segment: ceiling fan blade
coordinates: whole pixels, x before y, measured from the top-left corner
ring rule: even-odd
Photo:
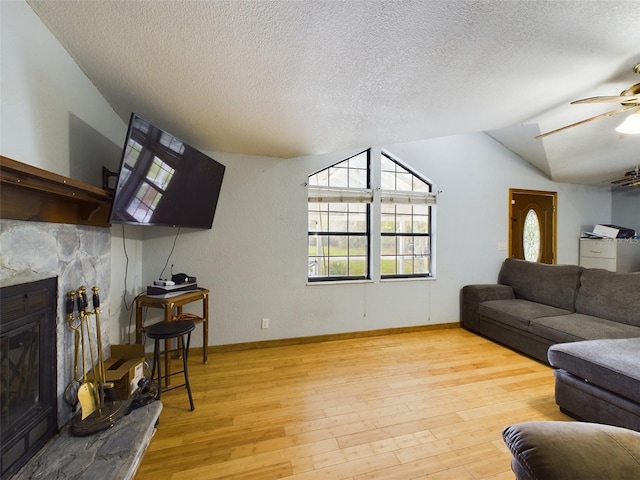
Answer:
[[[560,128],[535,136],[536,139],[545,137],[559,132],[570,128],[590,122],[594,120],[611,116],[633,109],[637,108],[636,104],[635,105],[627,106],[615,110],[591,117],[581,121]]]
[[[620,178],[613,180],[609,182],[611,185],[627,187],[625,186],[635,186],[633,187],[640,185],[640,178],[636,176],[628,176],[626,177]]]
[[[640,95],[625,95],[623,96],[601,96],[591,97],[570,102],[572,104],[598,103],[615,103],[640,102]]]
[[[633,169],[626,171],[613,177],[608,178],[602,181],[603,184],[624,185],[628,183],[640,182],[640,164]]]

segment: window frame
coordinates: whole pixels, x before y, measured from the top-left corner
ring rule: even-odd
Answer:
[[[371,280],[371,256],[372,252],[371,243],[371,204],[372,200],[371,181],[371,149],[367,149],[344,159],[309,175],[307,185],[309,189],[307,210],[308,226],[307,254],[308,264],[307,282],[312,283]],[[336,166],[344,163],[348,163],[354,158],[366,153],[365,166],[366,178],[364,187],[349,187],[351,166],[346,167],[347,179],[346,177],[347,186],[331,186],[331,177],[327,173],[327,185],[318,186],[312,183],[312,177],[334,168],[344,168]],[[329,230],[321,231],[309,229],[311,221],[311,203],[316,203],[327,206],[326,212],[329,225],[330,223],[331,212],[339,213],[340,209],[331,205],[345,205],[344,213],[346,214],[346,230]],[[364,273],[361,275],[350,275],[351,260],[363,256],[363,255],[350,255],[351,238],[364,238],[366,242],[364,253]],[[364,231],[349,230],[350,221],[349,216],[351,205],[360,205],[365,203],[364,216],[365,220]],[[340,237],[346,238],[347,250],[347,255],[331,255],[331,237],[336,238]],[[311,256],[311,237],[318,237],[327,238],[328,242],[322,242],[327,245],[327,254],[324,256],[324,248],[322,253]],[[341,258],[345,259],[347,266],[346,275],[331,275],[331,258],[335,260]],[[312,257],[317,261],[325,259],[327,271],[325,275],[311,275]],[[319,216],[324,212],[318,208]],[[352,212],[360,216],[362,212]]]
[[[379,259],[380,280],[407,279],[434,278],[433,214],[435,202],[434,185],[431,181],[408,166],[390,153],[383,150],[380,153],[380,175],[382,176],[382,163],[383,157],[407,172],[414,178],[427,185],[427,192],[398,190],[381,190],[381,197],[398,197],[398,202],[380,200],[380,252]],[[426,255],[427,273],[399,273],[387,274],[383,273],[382,261],[394,256],[396,265],[398,264],[398,257],[411,257],[412,268],[415,268],[416,260],[419,256],[414,253],[410,255],[397,253],[397,246],[395,255],[387,255],[383,253],[385,237],[390,238],[426,238],[428,243]],[[414,224],[413,219],[416,215],[422,215],[414,213],[414,205],[427,204],[427,232],[392,232],[384,231],[383,224],[383,216],[388,215],[383,210],[383,204],[400,205],[411,205],[411,213],[406,215],[412,218],[412,225]],[[425,196],[424,201],[419,197]],[[398,215],[397,209],[395,215]]]
[[[308,263],[307,284],[346,283],[374,281],[380,282],[410,280],[432,280],[436,278],[436,235],[435,231],[437,192],[435,183],[384,149],[372,147],[341,160],[310,174],[305,185],[307,189],[307,257]],[[349,236],[349,231],[329,230],[329,216],[321,217],[311,206],[313,202],[335,202],[344,204],[357,203],[366,203],[366,233],[358,234],[366,238],[366,270],[363,274],[351,275],[347,268],[343,275],[333,275],[328,270],[317,276],[319,261],[329,261],[331,252],[317,250],[318,246],[311,241],[312,236],[319,235],[328,238],[333,235]],[[366,152],[366,188],[362,188],[362,181],[355,186],[344,180],[345,176],[334,171],[335,178],[341,179],[339,184],[331,184],[329,170]],[[384,232],[386,211],[385,204],[410,205],[409,217],[411,232]],[[405,243],[402,251],[396,242],[394,257],[394,273],[384,273],[383,260],[389,260],[389,251],[384,252],[386,237],[399,238],[403,237],[417,239],[411,243]],[[386,160],[394,164],[393,183],[387,180],[388,165],[383,172]],[[402,267],[403,258],[411,262],[411,270],[407,273]],[[327,229],[320,233],[315,226],[321,223],[327,223]],[[416,212],[416,205],[426,205],[422,212]],[[398,220],[394,216],[392,224],[399,228]],[[312,178],[322,172],[326,172],[323,178]],[[426,217],[423,222],[413,222],[421,216]],[[351,257],[347,253],[344,257],[347,261]],[[314,224],[312,215],[316,215]],[[344,249],[346,243],[339,246]],[[397,208],[392,215],[397,215]],[[404,177],[404,182],[398,183]],[[413,249],[417,244],[418,250]]]

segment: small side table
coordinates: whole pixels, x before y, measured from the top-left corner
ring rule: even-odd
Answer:
[[[210,291],[208,289],[200,288],[196,290],[164,295],[142,295],[136,298],[136,343],[142,344],[143,332],[144,328],[143,321],[143,308],[156,308],[164,310],[164,321],[172,321],[174,317],[179,318],[183,313],[183,306],[192,302],[202,301],[202,315],[201,319],[191,319],[196,323],[202,323],[203,327],[203,363],[207,364],[208,358],[208,345],[209,295]],[[165,371],[170,374],[170,363],[168,354],[165,358]],[[166,340],[165,349],[169,349],[169,340]],[[169,386],[169,376],[167,375],[165,383]]]

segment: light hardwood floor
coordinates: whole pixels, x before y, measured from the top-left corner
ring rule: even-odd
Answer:
[[[163,408],[158,429],[139,467],[136,480],[278,479],[307,480],[514,479],[510,469],[510,455],[500,436],[503,428],[512,423],[531,420],[571,420],[555,406],[552,369],[462,329],[457,328],[233,352],[210,354],[207,366],[194,351],[188,360],[196,410],[190,413],[186,390],[181,388],[162,394]]]

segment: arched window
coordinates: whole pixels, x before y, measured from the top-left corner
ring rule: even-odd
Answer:
[[[385,152],[381,153],[380,162],[373,162],[379,170],[380,187],[374,192],[371,186],[371,151],[367,150],[308,176],[308,278],[309,282],[371,279],[371,238],[379,238],[379,264],[379,275],[380,279],[433,277],[432,229],[432,211],[436,198],[430,182]],[[373,232],[371,219],[372,207],[380,216],[379,231]]]
[[[308,277],[308,281],[370,279],[370,204],[372,200],[372,193],[370,187],[370,151],[367,150],[309,176],[308,183]]]
[[[381,247],[380,266],[381,278],[432,277],[432,244],[431,231],[432,207],[435,203],[435,196],[432,192],[432,184],[383,152],[381,158]]]

